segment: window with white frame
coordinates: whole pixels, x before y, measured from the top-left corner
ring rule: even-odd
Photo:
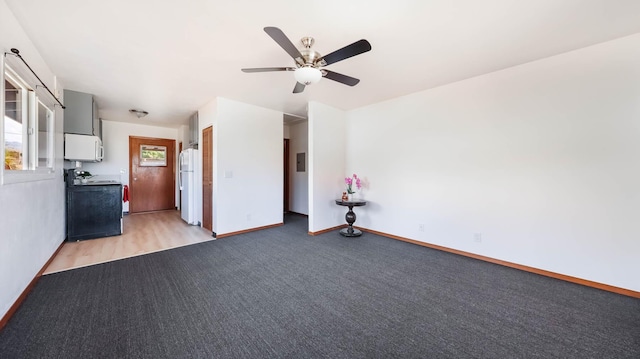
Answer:
[[[21,77],[5,63],[3,74],[4,93],[3,102],[4,113],[2,129],[4,164],[2,183],[11,183],[53,178],[54,156],[53,136],[54,130],[54,115],[53,106],[48,106],[39,99],[36,89]]]

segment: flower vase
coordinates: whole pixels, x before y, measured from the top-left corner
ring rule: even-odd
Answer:
[[[348,201],[350,202],[354,200],[354,195],[353,193],[349,193],[348,196]]]

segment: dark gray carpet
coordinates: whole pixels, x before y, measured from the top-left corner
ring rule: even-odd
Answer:
[[[0,358],[459,358],[640,358],[640,300],[515,270],[366,233],[362,238],[345,239],[336,232],[314,237],[306,236],[306,218],[298,216],[287,217],[285,226],[43,277],[0,335]]]

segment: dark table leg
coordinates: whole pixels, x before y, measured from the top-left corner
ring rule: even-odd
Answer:
[[[361,231],[353,228],[353,223],[355,223],[356,219],[356,215],[353,211],[353,206],[348,206],[349,210],[345,215],[345,219],[349,226],[348,227],[341,230],[340,229],[340,234],[347,237],[356,237],[362,235]]]

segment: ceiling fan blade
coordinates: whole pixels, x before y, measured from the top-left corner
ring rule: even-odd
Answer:
[[[360,80],[349,76],[334,72],[329,70],[322,70],[326,72],[327,73],[323,76],[329,79],[330,79],[344,84],[350,86],[354,86],[360,82]]]
[[[245,68],[241,69],[243,72],[248,73],[263,72],[284,71],[292,71],[296,69],[292,67],[269,67],[267,68]]]
[[[302,93],[304,91],[305,87],[305,85],[298,82],[296,82],[296,84],[294,88],[293,93]]]
[[[325,66],[363,53],[371,50],[371,44],[366,40],[362,39],[331,53],[324,56],[317,61],[325,60],[323,61],[327,64]]]
[[[264,31],[277,43],[294,59],[299,57],[302,58],[302,56],[299,51],[288,38],[279,28],[275,27],[265,27]]]

